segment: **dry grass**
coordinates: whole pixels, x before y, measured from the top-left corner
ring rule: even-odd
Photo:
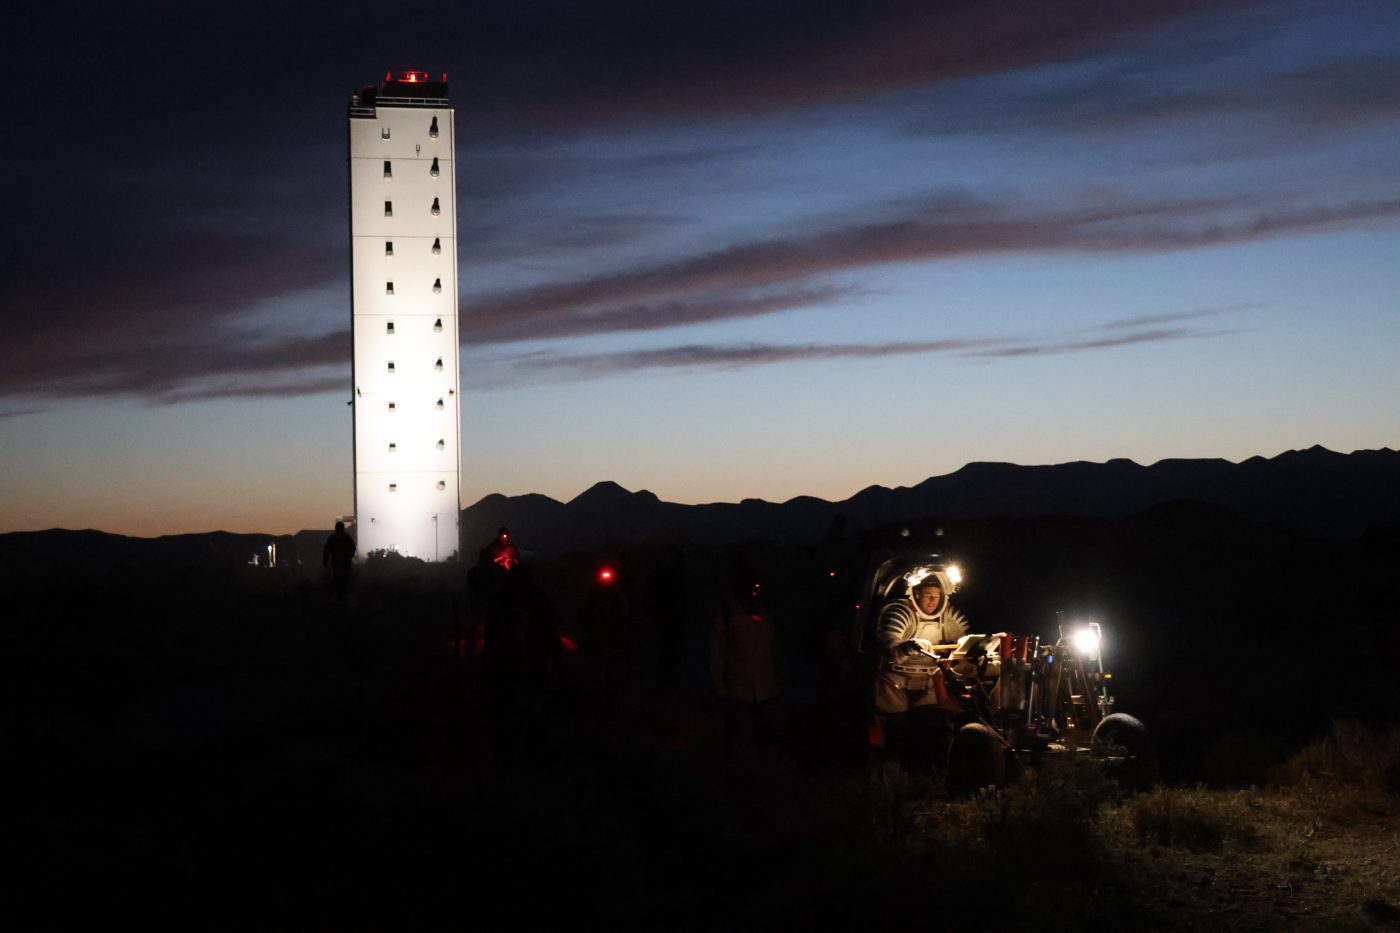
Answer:
[[[885,774],[879,782],[882,839],[925,856],[935,877],[1014,879],[1014,884],[998,886],[997,915],[1003,925],[1028,924],[1038,929],[1355,930],[1400,929],[1400,795],[1393,780],[1400,730],[1375,731],[1340,724],[1327,737],[1299,751],[1279,772],[1276,784],[1248,790],[1169,788],[1125,798],[1116,793],[1094,761],[1065,758],[1048,762],[1015,786],[965,801],[951,801]]]
[[[1199,788],[1188,790],[1159,790],[1133,798],[1123,805],[1121,814],[1139,840],[1161,846],[1179,846],[1195,852],[1218,852],[1230,847],[1255,851],[1261,844],[1257,796],[1246,792],[1211,792]]]
[[[1274,773],[1272,784],[1312,795],[1354,795],[1359,792],[1400,795],[1400,726],[1392,725],[1384,729],[1372,729],[1357,723],[1337,722],[1327,736],[1302,749]]]
[[[1189,929],[1299,929],[1366,930],[1400,925],[1400,805],[1393,780],[1400,730],[1375,731],[1353,724],[1338,724],[1328,736],[1304,748],[1278,770],[1274,784],[1255,790],[1164,789],[1128,800],[1101,819],[1098,829],[1124,880],[1151,909],[1155,926]]]

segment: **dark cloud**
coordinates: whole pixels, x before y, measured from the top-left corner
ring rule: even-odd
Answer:
[[[346,331],[326,335],[254,342],[233,337],[135,341],[118,346],[75,349],[64,359],[64,365],[3,373],[0,392],[48,397],[124,395],[174,401],[229,395],[293,395],[324,390],[331,378],[317,368],[338,367],[345,371],[338,383],[343,387],[349,384],[350,335]]]
[[[468,6],[343,3],[206,5],[164,2],[97,6],[59,1],[22,5],[6,24],[14,42],[6,119],[12,137],[0,248],[16,275],[0,298],[1,394],[125,394],[184,399],[182,392],[252,392],[247,374],[292,373],[347,359],[348,335],[306,336],[307,323],[289,318],[261,337],[237,331],[258,303],[346,285],[344,105],[352,86],[377,80],[387,65],[450,72],[459,128],[458,192],[474,204],[460,238],[480,258],[541,260],[636,244],[692,220],[633,205],[571,219],[550,193],[589,178],[664,180],[751,156],[753,145],[729,146],[708,121],[769,115],[1010,76],[1053,62],[1104,69],[1126,48],[1137,54],[1183,31],[1218,39],[1236,10],[1279,8],[1247,0],[1161,0],[1152,4],[1102,0],[974,0],[847,3],[753,0],[539,4],[492,0]],[[1176,249],[1341,226],[1396,214],[1396,202],[1282,205],[1223,198],[1192,203],[1127,200],[1063,209],[985,202],[950,195],[868,217],[815,219],[800,229],[684,256],[474,297],[463,305],[465,340],[484,343],[663,328],[746,318],[856,297],[859,287],[825,282],[823,276],[897,262],[1000,253]],[[1395,62],[1376,58],[1301,69],[1267,89],[1335,122],[1375,120],[1396,110]],[[1138,99],[1115,110],[1114,88],[1077,87],[1056,109],[1032,92],[1005,98],[1008,113],[1088,125],[1122,112],[1170,114],[1241,106],[1247,89],[1221,86],[1178,92],[1121,76]],[[610,155],[560,144],[579,130],[684,125],[692,143]]]
[[[496,367],[504,366],[517,382],[535,379],[587,379],[645,370],[668,369],[698,370],[735,369],[780,363],[844,359],[863,359],[915,355],[943,355],[982,360],[1077,353],[1146,344],[1212,338],[1238,332],[1230,330],[1206,330],[1188,327],[1164,328],[1134,328],[1131,318],[1099,325],[1096,336],[971,337],[933,341],[909,341],[860,344],[805,343],[797,344],[741,343],[723,344],[690,344],[651,349],[590,354],[566,354],[538,351],[497,360]],[[1165,319],[1186,319],[1230,313],[1224,308],[1156,316]],[[492,384],[501,384],[493,375]]]
[[[1030,82],[1003,78],[983,84],[938,90],[927,104],[932,113],[909,124],[912,132],[936,135],[980,133],[1050,134],[1068,132],[1102,134],[1136,134],[1154,126],[1165,130],[1192,121],[1212,120],[1213,136],[1236,134],[1268,147],[1350,127],[1400,120],[1400,57],[1365,57],[1279,71],[1259,62],[1254,73],[1243,75],[1182,75],[1179,62],[1163,62],[1145,69],[1138,62],[1120,63],[1086,76]]]
[[[649,331],[729,320],[745,319],[791,309],[827,305],[858,296],[862,289],[827,284],[774,290],[759,294],[720,294],[693,299],[617,305],[599,309],[580,309],[554,316],[546,321],[528,317],[468,315],[460,319],[463,344],[482,344],[616,332]]]
[[[821,282],[823,276],[891,263],[1010,252],[1102,253],[1182,249],[1327,229],[1400,215],[1400,199],[1337,205],[1303,205],[1267,211],[1248,198],[1224,198],[1171,202],[1105,198],[1077,208],[1031,210],[1020,204],[995,204],[956,194],[904,205],[897,213],[734,246],[670,262],[483,298],[462,310],[463,343],[475,345],[625,331],[648,331],[750,317],[856,298],[859,287]],[[91,315],[116,307],[127,332],[99,329],[94,337],[57,344],[12,337],[2,341],[17,350],[16,363],[0,374],[0,392],[59,395],[130,394],[156,398],[181,398],[203,378],[237,377],[221,394],[241,394],[269,373],[301,371],[344,363],[349,354],[348,333],[313,337],[236,335],[209,325],[208,317],[244,306],[257,285],[240,282],[241,269],[189,262],[190,283],[170,278],[152,292],[115,290]],[[983,348],[986,356],[1030,355],[1078,351],[1149,339],[1185,339],[1189,332],[1158,327],[1187,320],[1176,314],[1122,322],[1118,333],[1087,341],[1009,344]],[[798,350],[766,347],[725,348],[731,365],[778,361],[774,355],[876,356],[911,351],[892,348],[828,349],[812,345]],[[260,267],[256,248],[243,268],[258,271],[271,296],[288,285],[303,267],[290,255]],[[191,313],[162,331],[151,326],[182,307],[188,290]],[[322,382],[288,383],[283,392],[321,391]],[[647,356],[627,356],[637,368],[652,368]],[[682,359],[683,350],[666,350],[659,359]],[[1225,311],[1196,311],[1189,317],[1204,317]]]
[[[696,223],[695,218],[663,213],[630,213],[571,215],[546,214],[542,211],[538,216],[519,216],[491,223],[469,221],[459,236],[460,250],[474,262],[521,260],[597,250],[640,242],[662,233]]]
[[[1076,339],[1041,342],[1030,342],[968,350],[965,356],[990,359],[1069,354],[1093,350],[1111,349],[1146,343],[1188,340],[1224,336],[1238,332],[1230,330],[1200,330],[1188,328],[1160,328],[1134,331],[1089,339]]]
[[[548,127],[601,119],[768,111],[868,95],[1091,54],[1127,37],[1168,27],[1193,14],[1252,4],[1228,0],[1158,0],[1148,4],[1106,0],[980,0],[837,2],[790,0],[675,0],[665,3],[607,0],[567,3],[521,3],[514,0],[487,0],[466,6],[360,3],[279,4],[248,2],[232,8],[164,2],[114,6],[56,3],[25,6],[11,24],[11,34],[27,37],[15,47],[11,70],[26,90],[40,91],[78,116],[106,111],[105,125],[120,126],[113,104],[150,104],[169,114],[176,126],[161,128],[161,139],[198,148],[198,136],[262,111],[266,126],[291,129],[324,106],[326,95],[375,80],[389,67],[417,67],[449,73],[465,114],[478,129]],[[45,109],[27,96],[10,98],[18,118],[43,123]]]
[[[305,376],[271,384],[253,384],[243,381],[217,381],[213,384],[184,387],[171,390],[157,397],[156,401],[166,404],[225,399],[288,398],[304,395],[328,394],[337,392],[344,393],[348,400],[351,390],[348,367],[345,373],[322,376]]]
[[[1227,305],[1193,310],[1140,316],[1118,320],[1102,325],[1101,329],[1107,331],[1134,329],[1228,315],[1261,307],[1258,302],[1240,302]]]
[[[676,313],[675,325],[693,322],[686,310],[696,307],[711,309],[694,320],[751,316],[810,303],[807,287],[790,292],[790,304],[773,295],[750,298],[748,293],[830,274],[892,263],[1017,252],[1104,253],[1187,249],[1325,229],[1400,215],[1400,199],[1334,205],[1306,205],[1269,210],[1258,201],[1237,197],[1180,201],[1113,199],[1069,209],[1036,209],[1026,205],[981,202],[953,194],[906,205],[893,215],[871,220],[853,220],[837,226],[810,223],[815,231],[746,242],[690,257],[585,278],[478,297],[463,305],[463,332],[476,341],[542,338],[604,330],[609,321],[626,330],[669,327],[667,313]],[[699,305],[690,304],[692,296],[705,296]]]

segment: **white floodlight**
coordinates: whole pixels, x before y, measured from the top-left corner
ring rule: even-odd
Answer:
[[[1101,640],[1098,624],[1090,623],[1075,629],[1071,637],[1073,647],[1077,654],[1088,660],[1095,660],[1099,656]]]

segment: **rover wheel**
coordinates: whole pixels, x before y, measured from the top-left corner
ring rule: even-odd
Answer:
[[[962,727],[954,738],[949,758],[948,787],[953,795],[966,795],[988,786],[1003,786],[1006,782],[1006,745],[994,730],[982,723],[970,723]]]
[[[1121,786],[1130,791],[1145,791],[1156,785],[1158,777],[1158,758],[1154,743],[1144,724],[1135,717],[1122,713],[1114,713],[1104,718],[1095,729],[1093,735],[1093,749],[1096,754],[1103,755],[1122,756],[1121,760],[1111,761],[1111,772]]]

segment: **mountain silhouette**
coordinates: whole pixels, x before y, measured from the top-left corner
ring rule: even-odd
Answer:
[[[663,501],[648,490],[630,491],[611,481],[598,482],[567,503],[537,493],[518,496],[489,495],[461,511],[464,548],[469,557],[503,525],[511,527],[522,549],[539,554],[596,548],[612,541],[634,544],[686,542],[715,547],[754,539],[802,545],[821,541],[836,524],[850,532],[919,521],[988,518],[1123,517],[1171,506],[1167,514],[1208,516],[1221,509],[1250,520],[1315,535],[1350,539],[1368,533],[1391,539],[1400,520],[1400,452],[1385,448],[1342,454],[1316,446],[1235,463],[1222,459],[1169,459],[1145,466],[1126,459],[1033,466],[978,461],[910,487],[871,486],[838,503],[803,495],[780,503],[748,498],[735,503],[682,504]],[[140,539],[90,530],[56,530],[0,534],[0,559],[10,571],[59,563],[82,563],[115,566],[148,564],[228,566],[247,563],[255,553],[265,560],[267,544],[277,543],[279,563],[317,564],[328,529],[281,536],[216,532]]]
[[[839,515],[851,530],[919,520],[1057,516],[1122,517],[1183,500],[1226,510],[1250,519],[1322,536],[1355,537],[1377,524],[1400,521],[1400,454],[1388,448],[1341,454],[1316,446],[1268,458],[1254,457],[1237,464],[1223,459],[1169,459],[1147,466],[1125,459],[1040,466],[977,462],[910,487],[871,486],[838,503],[803,495],[779,504],[758,499],[693,505],[664,502],[648,491],[630,492],[613,482],[599,482],[566,504],[540,495],[513,497],[491,495],[462,511],[465,541],[485,540],[501,523],[512,526],[523,546],[541,552],[597,547],[611,540],[683,539],[700,545],[721,545],[751,538],[798,544],[820,540]]]

